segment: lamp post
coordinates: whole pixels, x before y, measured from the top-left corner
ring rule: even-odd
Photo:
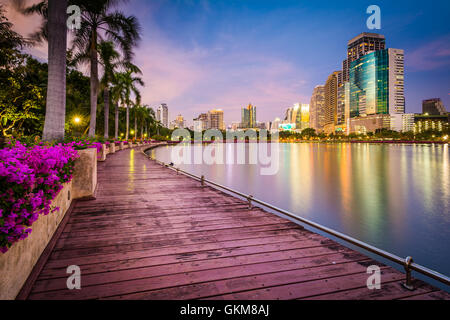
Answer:
[[[82,122],[80,117],[79,116],[75,116],[73,119],[73,121],[75,129],[74,130],[76,136],[78,132],[77,130],[79,127],[79,126],[81,123]]]

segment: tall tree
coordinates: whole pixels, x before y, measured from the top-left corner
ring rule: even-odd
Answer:
[[[66,105],[66,61],[67,39],[67,29],[66,20],[67,0],[48,0],[48,75],[47,98],[45,120],[43,134],[43,140],[48,141],[55,140],[60,141],[64,140],[65,113]]]
[[[110,86],[113,82],[115,74],[117,68],[122,65],[120,58],[120,54],[116,51],[112,42],[108,41],[102,41],[99,45],[99,51],[100,63],[102,64],[104,72],[101,82],[103,88],[104,96],[104,135],[105,139],[109,139],[109,118],[110,96]]]
[[[132,92],[135,96],[137,101],[140,101],[140,92],[136,85],[144,86],[144,83],[141,78],[133,75],[135,73],[141,73],[137,67],[130,65],[128,71],[120,73],[116,75],[117,79],[117,90],[119,91],[122,98],[122,107],[125,103],[126,107],[126,128],[125,139],[128,139],[129,135],[129,110],[132,103],[131,98]]]
[[[140,27],[137,19],[133,16],[126,16],[122,13],[118,11],[112,11],[117,4],[125,1],[115,0],[74,0],[75,4],[79,5],[82,15],[81,28],[76,30],[73,45],[77,52],[76,57],[79,62],[88,62],[90,66],[90,78],[91,84],[90,93],[91,115],[89,132],[89,136],[95,136],[96,127],[97,101],[98,95],[98,42],[104,37],[113,42],[115,45],[120,47],[126,60],[131,61],[132,49],[140,38]]]
[[[43,140],[48,141],[54,140],[61,141],[64,139],[65,116],[66,106],[66,62],[67,40],[67,12],[68,0],[48,0],[42,1],[27,8],[24,8],[24,0],[15,0],[14,3],[19,10],[28,15],[37,13],[41,15],[44,19],[40,29],[33,34],[31,38],[37,42],[44,40],[48,40],[48,76],[47,95],[46,110],[43,134]]]

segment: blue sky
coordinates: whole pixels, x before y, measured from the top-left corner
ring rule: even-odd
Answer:
[[[126,13],[136,15],[142,25],[142,41],[136,52],[136,63],[142,67],[146,84],[143,91],[144,103],[155,106],[162,102],[168,103],[171,121],[180,112],[189,123],[201,112],[214,108],[223,108],[227,123],[240,120],[240,108],[250,102],[257,106],[257,121],[270,121],[283,115],[286,108],[297,102],[308,103],[313,89],[317,84],[323,84],[330,73],[341,68],[341,64],[346,55],[347,41],[362,32],[372,32],[366,28],[366,8],[374,3],[381,8],[382,29],[377,32],[386,35],[387,47],[404,49],[406,62],[406,112],[421,112],[421,100],[439,96],[450,110],[450,1],[325,1],[205,0],[132,0],[121,7]]]
[[[345,57],[347,41],[361,32],[369,32],[366,26],[368,5],[376,4],[381,8],[382,28],[379,32],[386,36],[388,47],[404,49],[406,62],[406,94],[407,112],[420,112],[423,98],[442,97],[446,106],[450,107],[450,30],[449,23],[450,1],[255,1],[251,0],[195,1],[143,1],[135,0],[127,5],[126,11],[139,17],[143,27],[143,38],[137,57],[147,71],[145,75],[147,82],[144,98],[152,105],[163,101],[168,102],[172,119],[179,113],[183,114],[189,121],[200,112],[213,108],[223,108],[227,122],[240,120],[240,108],[250,101],[258,107],[258,121],[269,121],[284,114],[284,109],[296,102],[308,103],[314,86],[324,83],[330,73],[341,68],[342,61]],[[166,55],[159,61],[167,65],[160,65],[157,60],[162,55]]]

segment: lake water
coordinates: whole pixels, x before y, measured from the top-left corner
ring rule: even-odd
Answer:
[[[259,165],[218,164],[212,165],[181,164],[180,168],[196,175],[204,175],[206,179],[222,184],[289,211],[295,214],[346,234],[402,257],[412,256],[415,262],[450,276],[450,154],[448,145],[400,145],[378,144],[334,144],[298,143],[298,144],[279,144],[279,171],[274,175],[261,175]],[[161,147],[150,151],[159,161],[171,162],[171,147]],[[228,152],[237,145],[228,143],[225,148]]]

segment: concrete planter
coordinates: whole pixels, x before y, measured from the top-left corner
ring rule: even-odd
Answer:
[[[0,300],[10,299],[15,299],[29,276],[42,253],[49,243],[58,227],[65,216],[71,204],[73,199],[83,198],[88,199],[94,197],[97,184],[97,150],[93,148],[79,151],[80,158],[76,159],[72,182],[66,183],[52,202],[51,208],[60,207],[58,211],[48,214],[47,216],[41,215],[38,219],[32,226],[32,231],[28,238],[16,243],[4,254],[0,254]],[[106,146],[104,145],[104,151],[106,151]]]
[[[102,149],[100,157],[98,160],[98,161],[104,162],[102,161],[106,161],[106,159],[108,152],[108,147],[107,149],[106,144],[102,144]]]
[[[89,149],[81,150],[77,151],[80,156],[75,163],[75,168],[73,176],[73,198],[77,199],[80,198],[90,199],[94,198],[94,194],[97,186],[97,151],[94,147]]]
[[[121,142],[119,144],[119,150],[123,150],[124,148],[124,144],[125,143]]]
[[[109,152],[110,154],[114,154],[116,150],[116,147],[114,142],[112,143],[110,143],[109,148]]]
[[[4,254],[0,254],[0,300],[10,300],[15,299],[27,279],[42,253],[50,241],[55,232],[68,210],[72,201],[72,182],[64,184],[63,188],[58,194],[52,202],[52,208],[59,207],[59,210],[45,216],[41,214],[38,219],[32,226],[32,232],[26,239],[16,243]]]

